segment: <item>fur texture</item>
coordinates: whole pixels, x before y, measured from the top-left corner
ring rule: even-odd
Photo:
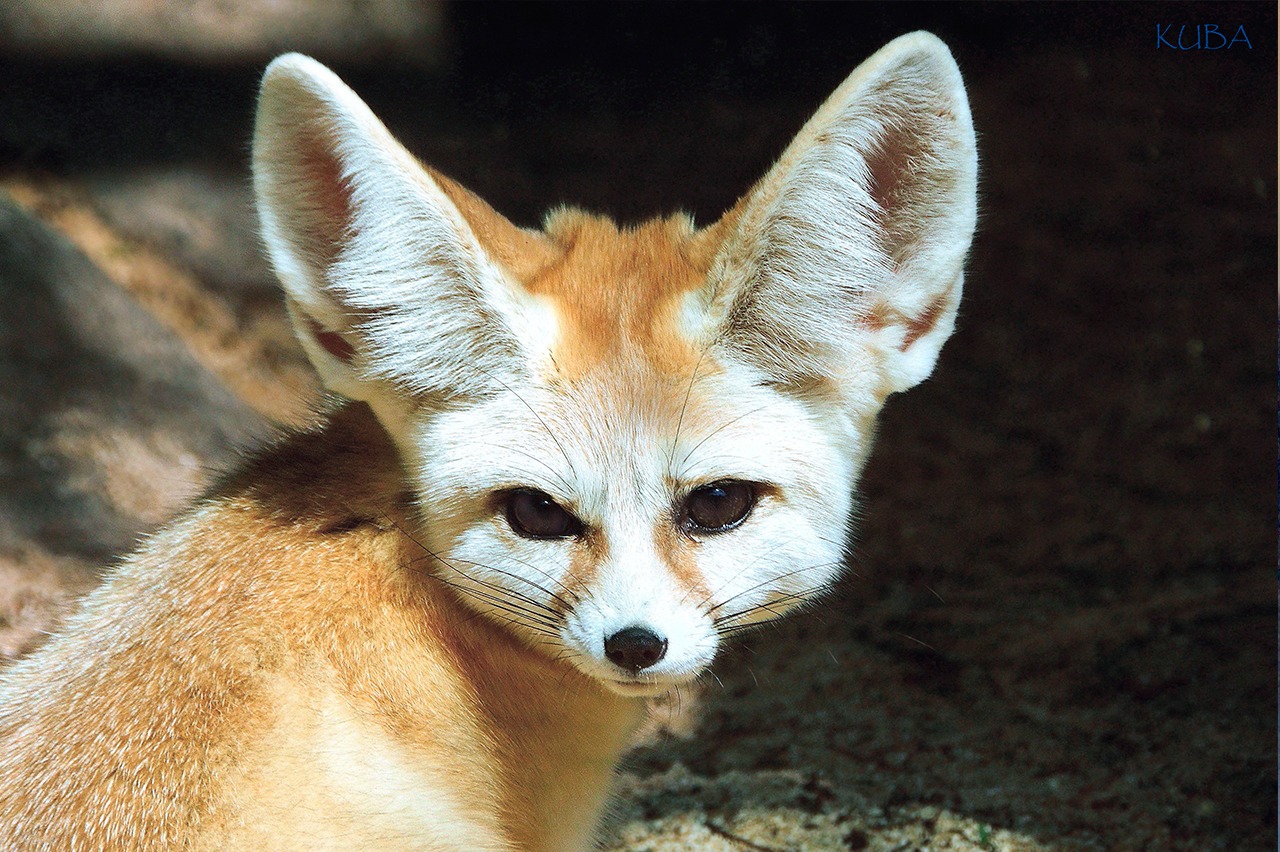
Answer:
[[[264,79],[254,143],[255,185],[265,240],[301,340],[329,388],[356,402],[255,460],[127,561],[58,639],[7,674],[0,692],[0,837],[25,846],[345,847],[566,850],[588,846],[614,764],[641,715],[642,701],[700,676],[726,636],[812,600],[840,573],[856,484],[884,398],[926,378],[954,324],[975,216],[976,150],[963,84],[945,45],[919,32],[896,40],[863,64],[820,109],[767,175],[720,221],[700,230],[684,216],[627,228],[571,208],[552,213],[541,232],[517,228],[460,185],[415,162],[348,88],[315,61],[293,54],[274,61]],[[513,517],[513,495],[534,492],[576,523],[565,535],[533,535]],[[751,496],[744,512],[720,529],[694,523],[698,496],[736,486]],[[633,629],[651,636],[650,659],[628,664],[608,643]]]

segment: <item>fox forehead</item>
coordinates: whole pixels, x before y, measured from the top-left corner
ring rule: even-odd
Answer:
[[[657,219],[632,228],[621,228],[607,218],[572,209],[561,209],[546,217],[545,234],[556,250],[552,261],[519,282],[525,289],[551,307],[557,325],[549,361],[555,380],[574,381],[619,361],[640,358],[662,376],[690,376],[697,369],[704,373],[714,368],[681,323],[683,301],[705,283],[712,253],[688,216]]]

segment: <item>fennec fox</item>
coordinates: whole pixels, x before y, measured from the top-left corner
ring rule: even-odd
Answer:
[[[764,178],[717,222],[701,229],[683,215],[626,228],[574,209],[552,212],[541,231],[518,228],[454,181],[416,162],[340,80],[312,59],[288,54],[270,64],[262,84],[252,158],[262,231],[300,339],[329,389],[345,399],[320,424],[259,454],[131,556],[43,649],[8,670],[0,696],[0,834],[7,848],[574,850],[590,847],[616,761],[642,717],[644,700],[699,677],[726,636],[804,604],[839,575],[854,490],[884,398],[926,378],[954,324],[975,217],[976,148],[963,82],[946,46],[927,33],[898,38],[857,69],[819,110]]]

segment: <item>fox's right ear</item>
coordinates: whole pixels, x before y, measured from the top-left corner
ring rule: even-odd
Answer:
[[[962,77],[948,48],[932,34],[918,32],[895,39],[858,67],[808,122],[769,173],[722,220],[704,233],[721,245],[703,294],[705,310],[726,352],[754,364],[768,381],[785,387],[867,391],[855,401],[860,411],[926,378],[955,322],[962,286],[964,264],[976,223],[977,161],[974,130]]]
[[[538,262],[548,250],[537,234],[517,228],[461,186],[423,167],[402,147],[362,101],[330,70],[303,55],[287,54],[270,63],[262,82],[253,143],[254,187],[263,236],[301,342],[329,389],[355,399],[396,398],[414,394],[464,395],[480,391],[522,367],[524,349],[539,337],[539,308],[512,280],[512,270]]]

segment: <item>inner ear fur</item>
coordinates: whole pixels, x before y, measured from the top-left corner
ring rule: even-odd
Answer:
[[[552,250],[541,235],[518,228],[461,185],[420,165],[392,136],[365,104],[328,69],[305,57],[291,53],[272,62],[264,76],[254,137],[254,187],[265,241],[304,346],[331,390],[365,399],[372,385],[390,381],[410,393],[452,394],[473,392],[491,376],[516,369],[520,312],[528,306],[515,282],[546,261]]]
[[[963,267],[976,220],[976,147],[968,104],[959,70],[944,44],[928,33],[916,33],[896,39],[860,66],[821,107],[762,180],[721,221],[708,230],[706,238],[721,241],[703,300],[725,350],[754,364],[773,382],[801,387],[842,382],[850,365],[876,359],[883,394],[904,390],[927,377],[953,327],[962,287]]]

